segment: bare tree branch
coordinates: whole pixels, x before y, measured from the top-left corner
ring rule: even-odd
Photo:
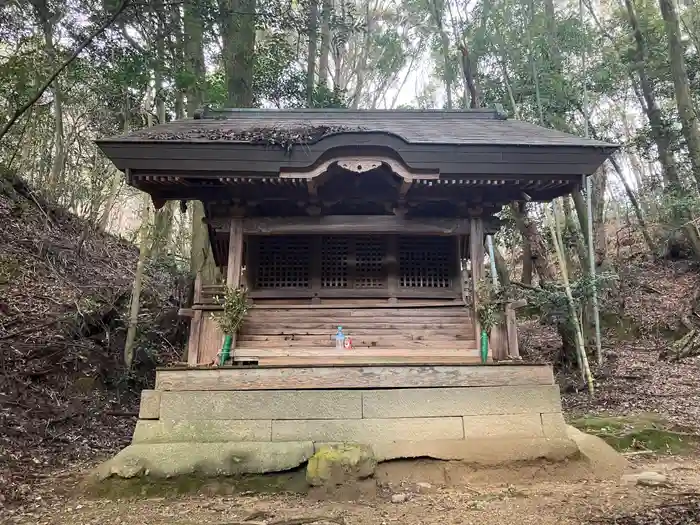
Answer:
[[[79,55],[93,40],[113,23],[129,5],[131,0],[122,0],[122,2],[112,15],[103,21],[86,39],[82,41],[69,57],[59,66],[47,80],[27,102],[17,110],[4,126],[0,132],[0,141],[6,135],[11,128],[22,115],[35,104],[63,70],[75,60]]]

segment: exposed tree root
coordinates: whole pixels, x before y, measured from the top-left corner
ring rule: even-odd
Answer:
[[[670,349],[666,349],[659,355],[659,359],[665,360],[676,361],[683,359],[700,355],[700,330],[696,329],[691,329],[682,337],[673,343]]]

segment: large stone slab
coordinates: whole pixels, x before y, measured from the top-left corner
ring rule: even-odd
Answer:
[[[260,390],[382,388],[463,387],[481,387],[485,386],[554,384],[552,367],[548,365],[531,365],[520,363],[502,363],[483,366],[463,365],[364,365],[339,367],[327,366],[266,367],[260,366],[252,368],[182,369],[170,368],[156,370],[156,390],[224,391],[229,390]]]
[[[161,392],[156,390],[142,390],[141,394],[139,415],[139,419],[159,419],[160,413]]]
[[[475,416],[463,416],[464,426],[465,438],[485,438],[489,437],[502,438],[532,438],[545,437],[543,431],[541,417],[539,413],[532,414],[518,414]]]
[[[397,459],[406,459],[424,457],[445,460],[453,460],[484,465],[495,465],[521,461],[544,459],[551,461],[562,461],[569,458],[575,458],[580,454],[575,442],[569,439],[548,439],[540,437],[538,438],[496,438],[482,439],[403,441],[370,443],[376,458],[379,462]]]
[[[382,418],[441,417],[457,416],[557,412],[562,411],[558,385],[540,386],[490,387],[460,388],[411,389],[377,390],[363,392],[363,415],[367,418]]]
[[[208,442],[245,441],[262,442],[271,440],[271,420],[251,420],[247,421],[235,420],[208,420],[180,421],[162,420],[158,421],[138,420],[131,443],[163,443],[186,442]]]
[[[582,456],[589,465],[593,473],[600,479],[618,479],[630,466],[628,460],[600,438],[596,436],[584,433],[572,426],[567,426],[566,431],[568,438],[575,442]]]
[[[552,438],[570,438],[567,433],[567,426],[562,412],[556,412],[552,413],[542,413],[541,416],[543,430],[545,437]]]
[[[313,443],[308,442],[266,443],[245,442],[237,443],[198,443],[134,444],[127,447],[114,457],[97,468],[95,475],[99,481],[110,477],[125,478],[147,477],[158,478],[169,478],[188,475],[211,476],[230,476],[244,474],[257,474],[290,470],[304,464],[314,453]]]
[[[168,420],[240,420],[329,419],[358,419],[362,417],[362,395],[360,391],[334,390],[319,390],[317,391],[217,391],[208,392],[180,391],[166,391],[161,394],[160,418]]]
[[[463,430],[463,422],[461,417],[439,417],[435,418],[373,419],[351,420],[300,420],[272,421],[272,441],[285,441],[306,440],[328,442],[342,442],[367,443],[400,440],[462,439],[464,435]]]

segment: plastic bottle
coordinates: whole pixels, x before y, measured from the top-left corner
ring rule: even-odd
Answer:
[[[344,341],[345,337],[343,331],[342,326],[338,326],[336,336],[335,334],[336,344],[336,349],[342,350],[344,347]]]

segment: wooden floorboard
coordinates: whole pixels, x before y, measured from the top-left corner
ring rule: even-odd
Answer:
[[[434,387],[473,387],[529,385],[554,385],[552,367],[547,365],[443,365],[431,363],[404,364],[400,365],[378,365],[368,364],[364,366],[344,364],[340,366],[306,366],[298,364],[287,366],[240,367],[208,369],[162,369],[157,371],[156,390],[238,390],[319,389],[425,388]]]

